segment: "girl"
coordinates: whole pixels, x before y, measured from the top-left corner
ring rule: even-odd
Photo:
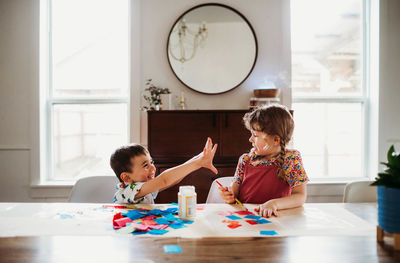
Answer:
[[[242,203],[253,203],[262,204],[254,210],[264,217],[269,217],[273,215],[278,216],[277,210],[297,207],[302,206],[306,198],[306,183],[308,179],[303,167],[300,153],[296,150],[287,150],[286,146],[290,140],[294,129],[294,122],[292,116],[285,106],[278,105],[273,105],[265,107],[257,108],[252,112],[246,113],[243,119],[246,128],[250,130],[251,136],[249,140],[252,144],[252,148],[250,152],[242,155],[239,160],[231,188],[224,187],[220,187],[220,194],[226,203],[233,203],[236,196]]]

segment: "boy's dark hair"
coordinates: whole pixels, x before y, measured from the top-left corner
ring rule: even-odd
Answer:
[[[149,154],[149,152],[146,148],[139,144],[131,144],[129,145],[120,147],[111,155],[110,160],[110,165],[120,182],[124,182],[123,181],[120,176],[124,172],[131,172],[132,170],[131,158],[134,157],[141,155],[145,155]]]

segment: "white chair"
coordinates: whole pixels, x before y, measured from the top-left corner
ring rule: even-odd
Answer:
[[[207,198],[206,203],[225,203],[225,201],[220,197],[219,193],[218,184],[215,182],[217,181],[225,187],[230,186],[233,180],[233,176],[229,176],[231,177],[221,177],[214,180],[211,185]]]
[[[370,184],[374,181],[356,181],[358,182],[353,182],[349,183],[345,186],[343,202],[348,203],[353,203],[372,202],[376,202],[377,200],[377,187],[375,186],[370,186]]]
[[[116,176],[94,176],[92,177],[87,177],[79,179],[75,184],[72,190],[70,195],[69,202],[80,203],[113,203],[113,197],[116,191],[116,185],[120,182]]]

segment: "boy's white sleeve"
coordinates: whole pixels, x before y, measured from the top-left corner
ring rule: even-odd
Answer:
[[[132,183],[127,185],[123,188],[119,189],[114,196],[114,202],[117,203],[129,203],[133,204],[140,203],[143,199],[143,197],[139,198],[135,200],[135,196],[140,190],[144,183],[145,182],[141,182],[139,183]]]

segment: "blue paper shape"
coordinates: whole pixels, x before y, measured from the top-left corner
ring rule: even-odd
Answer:
[[[152,209],[154,210],[150,210],[147,214],[148,215],[161,215],[164,213],[159,209]]]
[[[131,219],[132,220],[134,220],[142,218],[146,216],[146,213],[143,213],[138,210],[131,210],[126,213],[121,213],[122,216],[125,216]]]
[[[229,215],[227,216],[226,217],[232,220],[237,220],[242,218],[234,215]]]
[[[57,213],[60,217],[62,219],[70,219],[74,218],[74,215],[67,214],[63,214]]]
[[[178,206],[178,203],[171,203],[170,205],[174,206]]]
[[[254,220],[259,224],[271,223],[271,221],[264,219],[257,219],[259,220]]]
[[[148,232],[146,231],[136,231],[138,232],[133,232],[130,234],[135,235],[140,235],[145,234]]]
[[[185,227],[186,226],[182,223],[173,223],[169,225],[171,228],[177,229]]]
[[[270,231],[260,231],[260,234],[263,235],[273,235],[271,236],[275,235],[279,235],[278,234],[276,231],[272,230]]]
[[[165,210],[164,211],[164,212],[173,214],[178,212],[178,208],[174,207],[170,207],[172,208],[169,208]]]
[[[258,220],[259,218],[260,220],[261,216],[251,215],[246,215],[245,218],[254,219]]]
[[[169,221],[176,221],[181,220],[177,218],[171,214],[167,214],[163,216],[165,217],[165,219]]]
[[[157,219],[152,219],[158,224],[163,225],[170,224],[170,223],[167,219],[163,218],[155,218]]]
[[[192,224],[195,222],[192,220],[180,220],[185,224]]]
[[[150,234],[155,235],[162,235],[170,231],[162,229],[153,229],[147,232]]]
[[[164,245],[163,248],[164,248],[164,252],[167,253],[182,253],[182,250],[180,246],[178,245]]]

